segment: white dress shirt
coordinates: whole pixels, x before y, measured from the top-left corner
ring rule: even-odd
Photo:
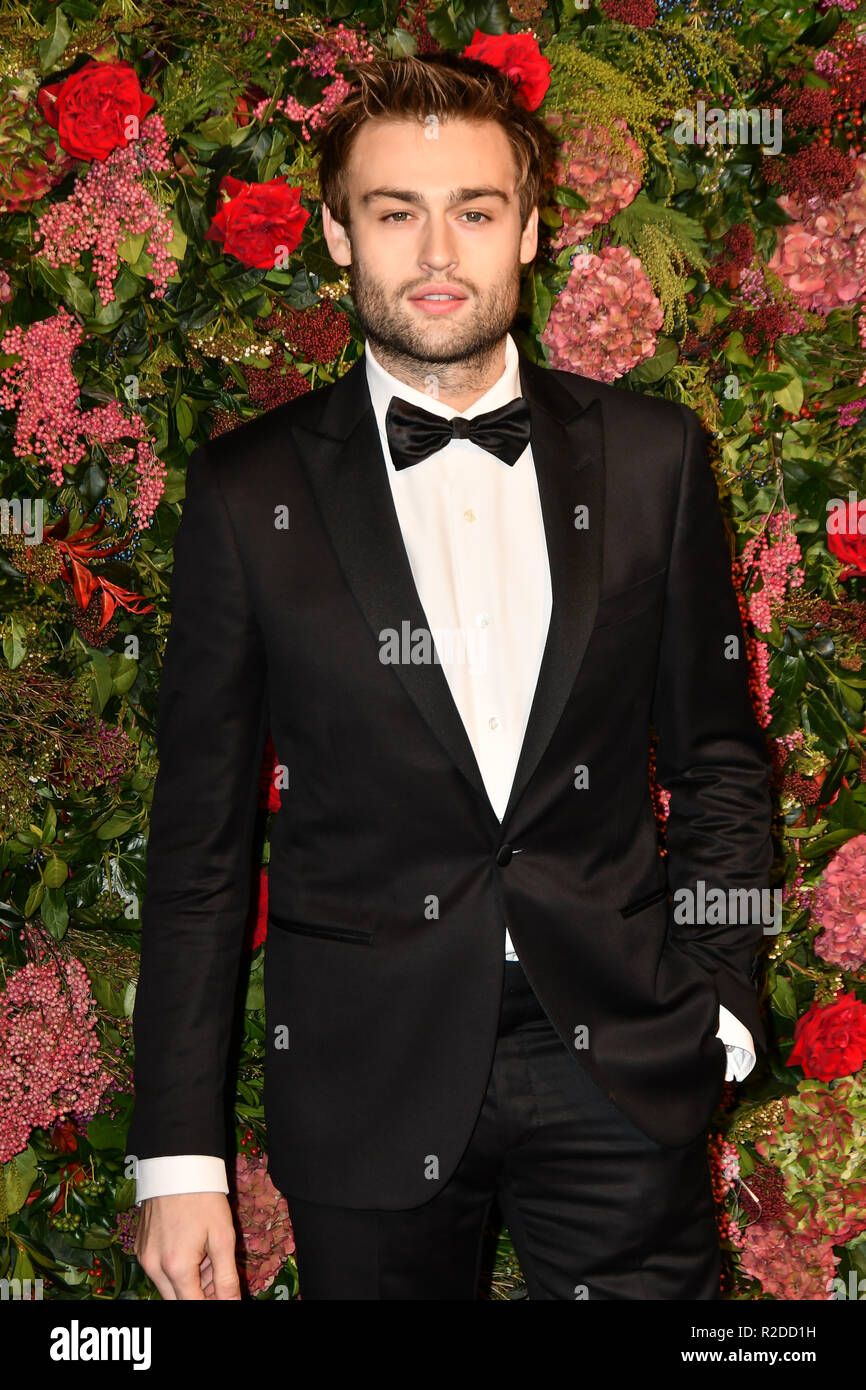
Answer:
[[[467,419],[499,407],[521,395],[518,348],[509,333],[503,375],[462,413],[394,377],[376,358],[368,341],[365,346],[366,373],[393,499],[414,581],[446,678],[470,740],[491,803],[500,822],[506,808],[536,686],[552,609],[552,593],[544,524],[530,444],[511,467],[468,439],[453,439],[429,457],[402,470],[394,469],[388,445],[385,414],[393,394],[446,419],[460,413]],[[228,1190],[223,1159],[212,1156],[176,1155],[137,1161],[137,1200],[169,1193]],[[752,1034],[722,1005],[718,1033],[729,1053],[725,1080],[744,1080],[756,1062]],[[518,959],[506,925],[504,943],[506,959]]]

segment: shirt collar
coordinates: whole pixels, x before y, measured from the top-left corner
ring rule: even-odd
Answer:
[[[368,341],[365,342],[365,362],[368,386],[380,433],[385,435],[385,415],[392,396],[397,396],[447,419],[459,414],[469,418],[504,405],[522,394],[519,369],[519,352],[512,336],[509,332],[506,336],[506,360],[502,375],[485,393],[462,412],[409,385],[393,375],[376,358]]]

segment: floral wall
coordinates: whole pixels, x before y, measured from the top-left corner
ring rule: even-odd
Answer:
[[[866,5],[672,4],[665,0],[482,0],[295,3],[14,0],[0,11],[0,1132],[0,1277],[34,1281],[47,1299],[145,1299],[157,1296],[132,1253],[138,1212],[125,1140],[133,1099],[131,1038],[149,805],[156,771],[154,726],[175,534],[191,449],[254,415],[336,380],[364,349],[345,277],[324,243],[312,136],[345,96],[359,60],[452,50],[501,66],[560,141],[538,260],[525,277],[516,339],[534,361],[689,404],[707,427],[746,630],[754,705],[773,756],[780,912],[765,937],[759,978],[772,1047],[743,1084],[726,1083],[708,1142],[724,1256],[723,1297],[733,1300],[823,1300],[866,1296],[866,650],[864,452],[866,409],[866,163],[861,112],[866,102]],[[256,1299],[297,1298],[291,1217],[267,1176],[262,1096],[268,828],[281,807],[271,747],[260,772],[261,871],[251,890],[244,968],[248,975],[235,1097],[237,1155],[230,1178],[245,1292]],[[520,1297],[523,1278],[506,1231],[494,1232],[484,1297]],[[655,783],[661,852],[669,798]]]

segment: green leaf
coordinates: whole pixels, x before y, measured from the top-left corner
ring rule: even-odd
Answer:
[[[117,255],[130,266],[134,266],[144,250],[148,237],[146,232],[132,234],[117,246]]]
[[[774,198],[769,197],[755,207],[755,214],[758,220],[765,224],[773,226],[785,225],[793,220],[778,203]]]
[[[105,840],[121,836],[134,824],[136,817],[123,812],[117,811],[97,827],[96,834],[99,839]]]
[[[62,7],[58,5],[47,21],[47,26],[51,28],[48,37],[38,42],[36,48],[38,54],[42,73],[46,74],[53,68],[64,51],[71,37],[71,29]]]
[[[655,382],[662,379],[675,365],[679,356],[679,348],[677,342],[673,339],[662,336],[657,340],[656,349],[653,357],[641,362],[628,373],[629,379],[644,384]]]
[[[505,0],[463,0],[462,6],[451,6],[452,12],[458,16],[456,21],[458,46],[462,48],[470,43],[476,28],[485,34],[500,35],[508,32],[511,24],[511,15]]]
[[[126,1123],[117,1117],[113,1117],[107,1114],[100,1114],[93,1118],[86,1127],[86,1134],[89,1143],[96,1149],[111,1149],[124,1150]]]
[[[723,350],[725,358],[732,363],[736,365],[740,365],[751,366],[753,360],[747,353],[741,343],[737,343],[729,342]],[[732,338],[736,336],[742,336],[731,334]]]
[[[789,979],[785,976],[777,975],[771,991],[771,1000],[774,1009],[784,1017],[794,1019],[798,1018],[798,1011],[793,987]]]
[[[107,977],[95,972],[89,975],[91,992],[98,1003],[111,1014],[118,1018],[125,1017],[122,997]]]
[[[26,918],[30,918],[35,914],[39,907],[45,892],[45,885],[41,879],[32,885],[28,894],[25,904],[24,914]]]
[[[136,1190],[135,1180],[131,1178],[124,1178],[118,1184],[115,1190],[114,1203],[116,1211],[121,1212],[129,1209],[135,1204]]]
[[[752,389],[759,391],[770,390],[775,391],[786,387],[791,381],[791,373],[766,371],[756,373],[750,380],[749,384]]]
[[[60,940],[64,936],[70,919],[63,889],[47,887],[41,906],[41,915],[47,929],[55,940]]]
[[[43,871],[43,878],[47,888],[60,888],[67,879],[69,872],[67,864],[58,857],[53,856],[46,865]]]
[[[114,1241],[114,1235],[103,1228],[96,1226],[85,1227],[80,1242],[84,1249],[94,1250],[107,1248]]]
[[[94,312],[94,299],[90,290],[82,279],[65,266],[51,267],[47,261],[37,256],[34,262],[37,273],[59,299],[63,301],[84,318],[90,318]]]
[[[566,206],[580,210],[587,210],[589,206],[587,200],[577,193],[577,192],[566,185],[557,185],[554,192],[554,199],[557,204]]]
[[[331,257],[326,242],[323,237],[319,237],[300,249],[304,266],[311,274],[328,281],[338,279],[343,273],[343,267],[337,266]]]
[[[20,664],[26,654],[26,647],[24,639],[24,629],[17,615],[13,615],[9,632],[3,639],[3,654],[9,668],[14,669]]]
[[[842,16],[841,9],[838,5],[834,5],[823,15],[821,19],[811,25],[799,36],[797,43],[819,48],[824,47],[836,31],[840,23]]]
[[[650,200],[643,191],[631,203],[612,218],[609,224],[615,243],[626,241],[636,246],[642,226],[652,223],[664,228],[688,261],[698,269],[707,266],[704,254],[705,234],[700,223],[677,209]]]
[[[108,657],[104,651],[94,650],[91,654],[91,658],[93,685],[93,696],[97,713],[101,713],[112,693],[112,679]]]
[[[787,386],[773,391],[774,400],[784,409],[795,415],[800,409],[804,399],[804,388],[801,379],[795,376],[790,381]]]
[[[457,49],[460,45],[454,19],[454,9],[452,4],[445,3],[432,10],[426,12],[425,19],[426,25],[431,36],[445,49]]]
[[[175,406],[175,418],[181,439],[188,439],[192,434],[195,423],[195,417],[191,408],[185,399],[181,398]]]
[[[37,1174],[37,1158],[35,1150],[29,1145],[5,1164],[0,1165],[0,1209],[5,1205],[5,1210],[11,1215],[22,1208],[30,1192]]]
[[[389,58],[397,58],[407,56],[411,56],[417,52],[417,38],[404,28],[399,28],[388,33],[386,41]]]
[[[134,684],[138,674],[138,664],[133,658],[125,657],[121,655],[123,664],[113,677],[112,686],[112,694],[125,694]]]

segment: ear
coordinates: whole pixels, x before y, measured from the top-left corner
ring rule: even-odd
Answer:
[[[526,264],[532,261],[536,256],[538,247],[538,207],[533,207],[527,220],[526,225],[521,235],[519,259],[522,264]]]
[[[322,210],[323,232],[332,259],[336,264],[346,266],[352,262],[351,246],[348,234],[342,224],[336,221],[327,205],[323,203]]]

